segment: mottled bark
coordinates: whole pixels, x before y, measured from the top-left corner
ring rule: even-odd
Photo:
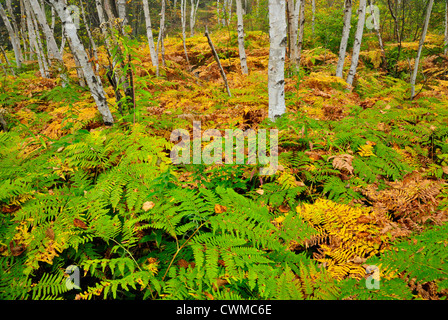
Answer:
[[[268,70],[268,84],[269,106],[269,118],[273,121],[285,113],[286,108],[285,104],[284,79],[284,69],[287,39],[287,26],[285,14],[286,7],[285,0],[269,0],[269,26],[270,44]]]
[[[351,86],[355,77],[359,60],[359,56],[361,47],[362,40],[365,21],[366,9],[366,0],[360,0],[358,11],[358,18],[357,29],[355,35],[355,39],[353,49],[351,64],[348,75],[347,79],[347,83]]]
[[[342,36],[339,51],[339,55],[336,72],[336,76],[342,78],[343,76],[343,70],[346,52],[349,35],[350,33],[351,25],[350,20],[351,22],[352,6],[352,0],[345,0],[343,25]]]

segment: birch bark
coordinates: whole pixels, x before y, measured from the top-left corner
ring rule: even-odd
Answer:
[[[419,44],[417,55],[414,66],[413,73],[411,77],[411,101],[415,96],[415,85],[416,79],[418,72],[419,62],[421,55],[423,44],[424,44],[427,32],[433,5],[434,4],[434,0],[429,0],[424,24],[422,32],[422,35]]]
[[[448,0],[446,0],[445,5],[445,24],[444,41],[445,48],[444,50],[444,54],[447,55],[448,53]]]
[[[68,11],[64,0],[47,0],[54,8],[61,20],[66,30],[66,36],[70,39],[72,46],[73,54],[77,56],[92,96],[96,103],[98,110],[102,116],[103,122],[107,125],[113,125],[114,120],[107,103],[106,96],[101,80],[94,72],[92,66],[89,62],[85,49],[77,34],[76,28]]]
[[[33,15],[27,0],[24,0],[23,2],[25,9],[26,22],[27,24],[30,47],[34,48],[34,52],[36,53],[37,58],[40,72],[42,77],[48,78],[49,74],[45,55],[42,49],[39,36],[36,27]]]
[[[155,48],[153,35],[151,23],[149,7],[148,0],[143,0],[143,5],[145,20],[146,26],[146,30],[151,58],[152,64],[154,67],[158,68],[158,59]]]
[[[243,74],[248,74],[247,59],[245,51],[244,40],[244,31],[242,5],[242,0],[236,0],[237,23],[238,41],[239,52],[241,69]]]
[[[286,30],[287,26],[285,14],[286,5],[284,0],[269,0],[269,24],[270,44],[268,70],[268,83],[269,109],[268,116],[273,121],[284,113],[286,109],[284,93],[284,68],[287,40]]]
[[[358,11],[358,18],[357,29],[355,35],[355,39],[353,49],[351,64],[346,82],[351,86],[355,77],[358,64],[359,60],[359,56],[361,45],[365,21],[366,7],[366,0],[360,0]]]
[[[301,3],[300,7],[299,26],[298,40],[297,49],[296,65],[299,66],[300,64],[302,48],[303,48],[304,31],[305,23],[305,4],[306,0],[302,0]]]
[[[3,20],[8,32],[13,49],[15,56],[16,64],[19,69],[21,67],[22,59],[21,49],[20,44],[20,40],[16,31],[9,20],[6,12],[4,9],[2,4],[0,2],[0,14]]]
[[[198,10],[199,0],[196,1],[196,6],[194,0],[191,0],[190,20],[190,35],[191,37],[194,36],[194,28],[196,20],[197,10]]]
[[[342,78],[343,76],[343,70],[346,52],[348,40],[350,32],[351,24],[352,4],[352,0],[345,0],[344,13],[344,17],[342,35],[339,51],[339,55],[337,67],[336,72],[336,76]]]
[[[297,44],[298,38],[298,29],[299,19],[301,4],[301,0],[288,0],[287,4],[288,8],[288,21],[289,43],[289,50],[290,54],[289,56],[292,62],[298,67],[298,42]]]

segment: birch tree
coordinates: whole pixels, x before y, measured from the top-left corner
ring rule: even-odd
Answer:
[[[342,35],[339,51],[339,55],[336,72],[336,76],[342,78],[343,76],[343,70],[346,52],[348,40],[350,32],[351,24],[352,4],[352,0],[345,0],[344,9],[344,15]]]
[[[190,17],[190,35],[191,37],[194,36],[194,28],[196,21],[197,12],[199,4],[199,0],[196,1],[196,6],[194,0],[191,0]]]
[[[411,83],[411,101],[415,96],[415,85],[416,79],[418,72],[419,62],[421,55],[423,44],[424,44],[427,32],[433,5],[434,4],[434,0],[429,0],[426,15],[422,32],[422,35],[420,40],[416,58],[415,61],[413,72],[410,83]]]
[[[373,5],[373,1],[369,0],[370,4],[368,9],[367,12],[371,11],[370,12],[374,30],[377,36],[382,58],[383,64],[386,69],[388,69],[386,55],[380,31],[379,18],[379,13],[380,12],[375,12],[375,8],[379,11],[379,9]]]
[[[158,57],[159,48],[159,44],[161,45],[162,55],[162,62],[163,66],[165,66],[164,49],[164,43],[165,23],[165,0],[162,0],[161,14],[159,15],[161,16],[160,23],[160,29],[157,43],[156,52],[156,56]],[[159,76],[159,64],[157,64],[156,71],[157,76]]]
[[[301,0],[300,10],[299,21],[299,28],[298,39],[297,50],[296,65],[299,66],[300,62],[304,36],[305,18],[305,1],[307,0]]]
[[[366,0],[360,0],[358,11],[358,20],[353,49],[351,64],[346,82],[351,86],[355,77],[358,64],[359,60],[359,56],[361,47],[363,32],[365,22],[366,8]]]
[[[63,62],[62,56],[58,48],[57,44],[55,40],[53,31],[48,24],[46,18],[45,13],[40,5],[37,0],[28,0],[35,15],[42,29],[46,39],[47,51],[48,56],[50,65],[55,58],[62,66]],[[60,72],[60,67],[59,70]]]
[[[188,67],[189,68],[190,68],[189,64],[189,60],[186,45],[186,16],[187,0],[181,0],[181,6],[180,4],[181,12],[181,18],[182,32],[182,36],[184,51],[185,54]]]
[[[33,15],[27,0],[23,0],[23,5],[24,3],[26,21],[30,46],[36,55],[38,61],[39,69],[41,76],[48,79],[49,74],[48,70],[48,66],[45,55],[42,48],[38,34],[38,30],[36,30]]]
[[[63,25],[64,25],[67,38],[71,41],[72,45],[73,55],[77,57],[79,61],[91,94],[94,99],[98,109],[103,118],[103,122],[107,125],[113,125],[114,120],[107,103],[106,96],[100,77],[94,73],[91,63],[90,63],[84,47],[77,34],[77,31],[65,2],[65,0],[47,0],[54,8],[61,20]]]
[[[287,40],[287,26],[285,14],[286,5],[284,0],[269,0],[268,4],[269,8],[269,24],[270,46],[269,52],[268,75],[269,114],[268,115],[272,121],[284,114],[286,110],[284,92],[284,68]]]
[[[22,63],[22,56],[20,43],[20,39],[18,35],[18,31],[14,29],[11,23],[8,18],[7,14],[2,4],[0,2],[0,15],[2,18],[8,32],[13,49],[15,57],[17,67],[20,68]]]
[[[154,67],[158,68],[158,59],[155,48],[154,43],[153,34],[152,30],[150,14],[148,0],[143,0],[144,17],[145,17],[146,30],[151,58],[152,64]]]
[[[299,60],[298,49],[298,29],[299,19],[301,4],[301,0],[287,0],[288,12],[288,23],[289,45],[289,56],[291,61],[298,67]]]
[[[444,47],[445,45],[444,54],[447,55],[448,53],[448,0],[446,0],[445,3],[445,23],[444,40]]]
[[[242,0],[236,0],[237,23],[238,40],[238,44],[240,61],[241,69],[243,74],[248,74],[247,59],[245,51],[244,40],[244,31],[242,5]]]

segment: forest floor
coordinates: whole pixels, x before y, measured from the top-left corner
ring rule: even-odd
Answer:
[[[397,70],[403,78],[389,76],[380,68],[381,54],[372,43],[364,45],[353,90],[347,90],[346,82],[334,76],[338,56],[321,47],[303,51],[299,73],[288,68],[285,83],[287,114],[274,124],[268,121],[267,71],[269,55],[268,34],[247,31],[246,48],[249,75],[241,74],[235,32],[218,31],[211,34],[227,77],[232,96],[228,97],[219,71],[205,37],[200,34],[187,39],[189,67],[186,63],[181,38],[166,38],[165,67],[160,68],[160,77],[155,77],[147,45],[139,44],[133,52],[136,106],[122,117],[117,110],[113,89],[104,85],[116,122],[112,128],[103,126],[90,93],[77,85],[74,64],[69,54],[65,56],[72,84],[62,89],[58,79],[42,79],[31,63],[18,77],[2,76],[0,97],[11,131],[0,135],[0,203],[3,225],[0,231],[1,270],[10,270],[14,258],[23,267],[16,272],[5,271],[3,284],[19,282],[17,274],[25,274],[23,285],[33,298],[49,296],[71,298],[65,291],[46,292],[38,287],[73,261],[89,272],[81,292],[75,297],[89,299],[111,291],[114,296],[176,299],[265,298],[296,299],[302,298],[373,299],[447,299],[448,293],[447,245],[448,193],[448,57],[433,51],[444,39],[429,34],[421,65],[424,76],[417,88],[418,95],[411,102],[407,74],[412,59],[398,61]],[[169,162],[170,136],[174,129],[193,130],[192,121],[201,121],[201,129],[279,129],[279,169],[273,176],[259,176],[253,165],[174,165]],[[368,288],[367,280],[372,269],[376,280],[381,279],[381,288]],[[403,43],[403,51],[411,57],[418,43]],[[222,226],[228,222],[250,229],[254,233]],[[260,232],[266,232],[267,241],[278,241],[276,245],[257,241]],[[215,234],[228,236],[226,251]],[[281,290],[269,281],[269,276],[285,286]],[[261,271],[265,264],[283,271]],[[106,64],[107,58],[100,47],[100,63]],[[22,293],[8,293],[10,297],[22,297]],[[113,273],[116,264],[123,274]],[[147,278],[136,270],[148,272]],[[124,258],[133,258],[129,266]]]

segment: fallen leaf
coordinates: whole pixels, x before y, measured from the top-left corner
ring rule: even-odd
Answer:
[[[289,206],[285,205],[280,205],[278,209],[279,209],[280,212],[285,213],[289,212],[290,210]]]
[[[14,240],[12,240],[9,244],[12,256],[19,256],[25,251],[26,247],[25,245],[18,243],[18,241]]]
[[[215,208],[215,213],[219,214],[227,211],[227,207],[223,206],[219,204],[215,204],[214,210]]]
[[[77,218],[75,218],[73,222],[76,227],[78,227],[82,229],[87,229],[88,227],[83,221]]]
[[[148,201],[144,203],[142,207],[142,209],[146,212],[151,209],[155,206],[154,202],[150,201]]]
[[[49,239],[54,240],[55,236],[54,232],[52,228],[47,228],[45,233],[46,235]]]
[[[257,193],[261,195],[265,194],[264,193],[264,190],[263,189],[260,189],[256,190]]]

